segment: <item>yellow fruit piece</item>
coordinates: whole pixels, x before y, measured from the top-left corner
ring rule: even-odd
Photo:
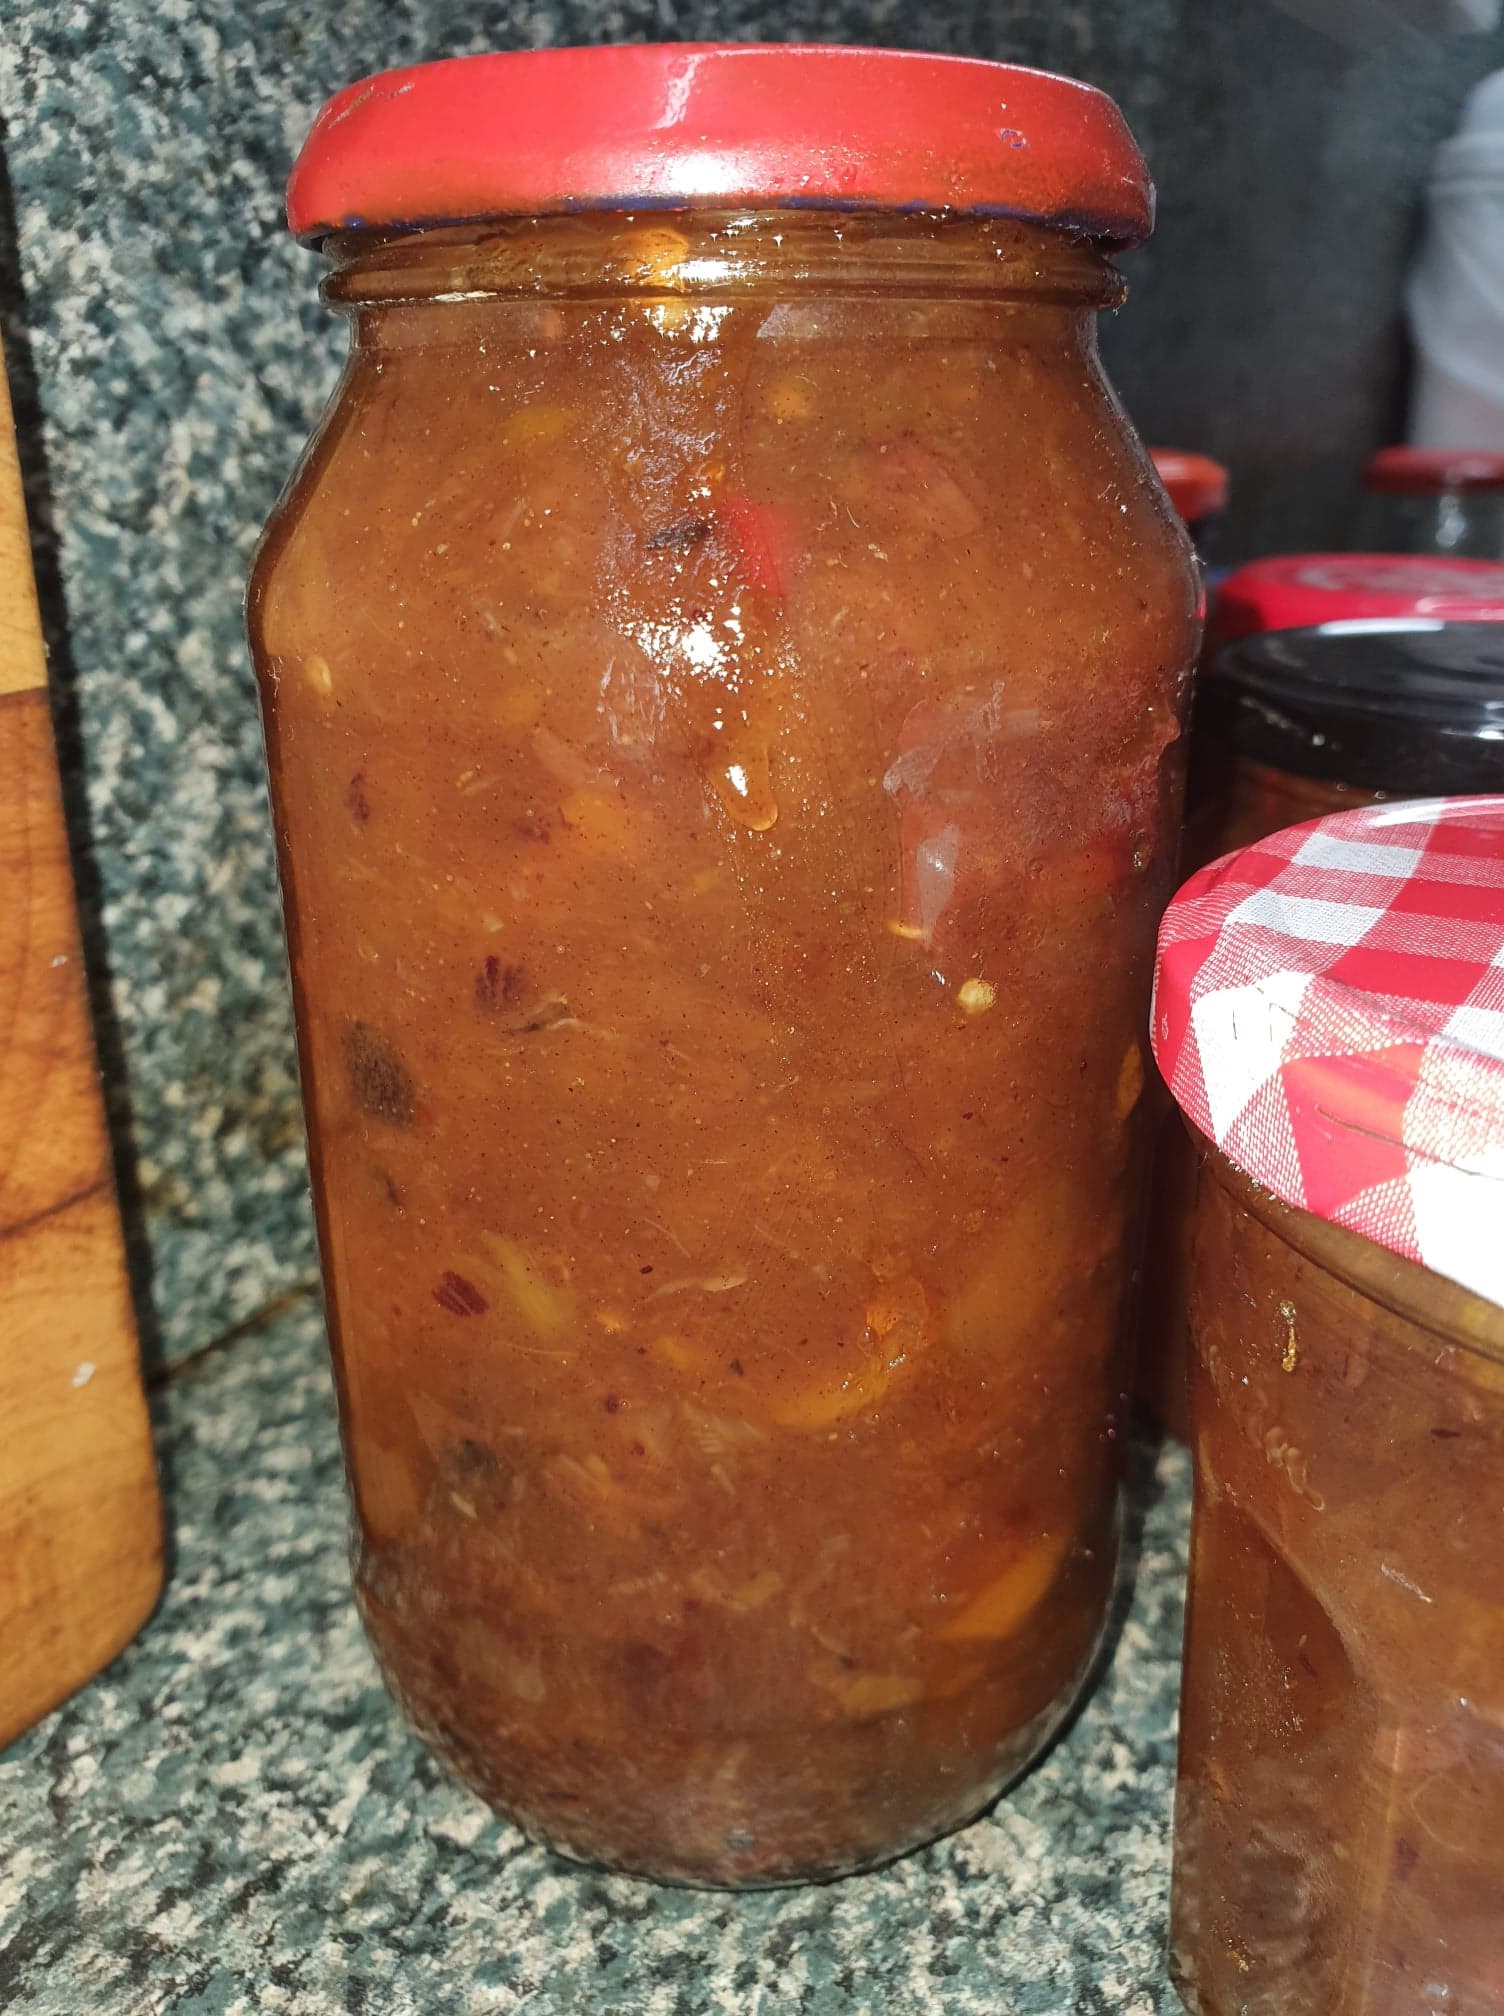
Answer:
[[[957,992],[957,1003],[967,1015],[981,1014],[992,1008],[996,1002],[997,992],[995,985],[984,979],[973,977],[963,982]]]
[[[837,1697],[850,1715],[864,1717],[895,1711],[912,1705],[923,1697],[925,1690],[923,1683],[912,1676],[865,1673],[856,1676],[836,1689]]]
[[[311,654],[303,660],[302,669],[309,684],[320,699],[328,700],[332,695],[334,687],[332,671],[326,659],[319,654]]]
[[[983,1249],[980,1265],[951,1296],[945,1318],[946,1335],[953,1344],[965,1350],[998,1352],[1048,1322],[1074,1281],[1085,1277],[1097,1254],[1081,1237],[1081,1205],[1063,1179],[1041,1179],[1013,1202],[993,1240]]]
[[[987,1584],[934,1635],[944,1641],[1000,1639],[1011,1635],[1025,1623],[1056,1579],[1069,1544],[1069,1535],[1046,1535],[1019,1553],[1004,1571]]]
[[[907,1325],[910,1333],[904,1342],[916,1344],[921,1341],[923,1326],[928,1314],[928,1299],[921,1284],[913,1278],[895,1281],[867,1304],[865,1319],[869,1333],[878,1340],[886,1340],[902,1325]]]
[[[523,408],[511,417],[502,430],[503,443],[509,447],[523,447],[548,444],[561,438],[580,424],[581,417],[577,409],[565,405],[539,404]]]
[[[354,1450],[353,1471],[355,1495],[362,1520],[372,1536],[384,1542],[395,1540],[416,1522],[423,1508],[427,1478],[420,1479],[412,1451],[406,1449],[390,1448],[367,1436],[351,1445]]]
[[[530,681],[508,680],[492,700],[490,711],[493,722],[506,732],[521,736],[536,728],[543,714],[546,695],[541,687]]]
[[[822,1382],[808,1387],[778,1403],[770,1411],[771,1419],[777,1424],[803,1432],[817,1431],[871,1409],[883,1396],[903,1364],[881,1363],[867,1366],[843,1380]]]
[[[556,1342],[568,1333],[575,1320],[573,1298],[564,1282],[550,1281],[541,1264],[517,1240],[487,1231],[481,1234],[486,1251],[500,1272],[503,1284],[518,1314],[543,1341]]]
[[[566,825],[586,846],[618,853],[627,852],[630,836],[629,820],[620,797],[614,793],[597,789],[585,789],[570,793],[562,804],[561,813]]]
[[[1137,1104],[1143,1089],[1145,1075],[1141,1046],[1135,1041],[1126,1052],[1118,1074],[1115,1096],[1116,1116],[1121,1121],[1125,1121]]]
[[[822,1429],[876,1406],[899,1379],[907,1375],[928,1338],[929,1301],[923,1285],[912,1276],[889,1278],[865,1309],[865,1340],[868,1354],[853,1371],[840,1377],[819,1380],[775,1404],[770,1412],[774,1422],[806,1433]]]
[[[782,378],[774,381],[768,388],[765,396],[767,407],[776,419],[782,422],[808,417],[813,410],[813,400],[807,387],[794,378]]]
[[[731,1601],[738,1609],[751,1610],[760,1608],[780,1592],[783,1586],[783,1577],[770,1569],[764,1569],[731,1593]]]
[[[650,1357],[681,1373],[704,1376],[713,1369],[714,1362],[705,1345],[693,1343],[676,1333],[664,1333],[653,1339],[648,1348]]]

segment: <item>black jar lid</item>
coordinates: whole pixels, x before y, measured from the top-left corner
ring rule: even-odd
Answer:
[[[1242,637],[1217,654],[1198,701],[1198,727],[1230,744],[1240,754],[1289,773],[1397,796],[1427,796],[1504,791],[1504,624],[1419,620],[1342,623]]]

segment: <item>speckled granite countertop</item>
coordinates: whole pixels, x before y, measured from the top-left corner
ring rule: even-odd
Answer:
[[[1178,2008],[1160,1959],[1168,1870],[1168,1812],[1188,1485],[1184,1454],[1166,1454],[1134,1489],[1144,1537],[1135,1585],[1112,1659],[1068,1735],[1007,1800],[967,1831],[878,1873],[831,1886],[736,1897],[670,1890],[581,1870],[529,1844],[446,1779],[407,1731],[379,1685],[347,1592],[345,1507],[320,1319],[307,1302],[175,1376],[159,1399],[158,1428],[174,1528],[175,1566],[163,1606],[134,1645],[90,1687],[0,1757],[0,2003],[9,2016],[452,2016],[702,2016],[1155,2016]]]

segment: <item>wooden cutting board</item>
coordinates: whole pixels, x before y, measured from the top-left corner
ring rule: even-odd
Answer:
[[[127,1643],[156,1603],[162,1580],[160,1506],[83,969],[9,391],[0,353],[0,1746],[76,1690]]]

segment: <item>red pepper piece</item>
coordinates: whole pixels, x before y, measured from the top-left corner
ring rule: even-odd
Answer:
[[[733,493],[723,498],[717,514],[733,543],[747,586],[782,600],[794,557],[793,532],[786,513],[776,506]]]
[[[486,1298],[469,1280],[453,1271],[444,1271],[433,1290],[434,1299],[446,1312],[459,1317],[468,1317],[484,1314],[489,1306]]]

